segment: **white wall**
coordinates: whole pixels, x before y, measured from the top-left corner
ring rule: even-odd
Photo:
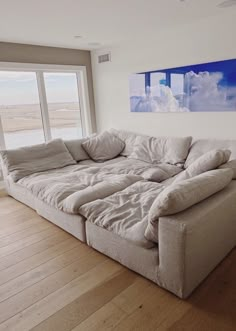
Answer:
[[[102,52],[92,52],[93,75],[95,94],[95,101],[98,132],[111,127],[130,130],[155,136],[164,135],[180,136],[191,135],[198,137],[236,138],[236,113],[138,113],[129,113],[129,84],[128,80],[130,73],[188,65],[227,59],[236,58],[235,36],[236,26],[236,17],[235,12],[225,12],[219,17],[213,17],[179,27],[174,30],[166,30],[157,34],[153,30],[153,36],[147,36],[145,41],[137,39],[130,43],[114,47],[106,50],[111,51],[112,63],[97,64],[97,54]]]

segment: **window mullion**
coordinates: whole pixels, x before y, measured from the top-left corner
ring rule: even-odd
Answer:
[[[48,141],[52,139],[51,136],[51,132],[49,116],[47,100],[46,93],[45,84],[44,79],[43,72],[39,71],[36,72],[37,77],[38,87],[39,97],[41,109],[42,118],[44,131],[45,140]]]
[[[5,149],[6,148],[4,136],[2,124],[1,117],[0,115],[0,147],[1,149]]]
[[[83,135],[88,135],[92,133],[91,120],[90,108],[88,92],[87,86],[87,78],[86,69],[85,69],[78,72],[77,73],[77,78],[78,88],[79,98],[80,108],[82,123],[82,129]]]

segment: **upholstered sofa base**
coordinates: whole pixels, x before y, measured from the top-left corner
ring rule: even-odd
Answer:
[[[73,235],[73,236],[86,243],[86,242],[85,219],[80,215],[67,214],[50,206],[39,200],[36,203],[36,210],[39,215],[50,221],[60,227],[67,232]]]
[[[14,183],[8,183],[7,188],[9,195],[36,210],[37,213],[95,249],[173,293],[181,298],[187,298],[192,292],[222,260],[236,245],[236,181],[233,181],[227,188],[207,199],[180,213],[159,219],[159,243],[155,248],[147,249],[136,245],[110,232],[87,221],[79,215],[70,215],[56,209],[33,197],[29,191]]]
[[[117,261],[123,265],[147,278],[157,284],[158,255],[158,248],[157,246],[151,249],[149,249],[139,246],[137,246],[127,240],[120,237],[115,234],[95,225],[88,221],[85,223],[86,227],[87,244],[91,247]]]
[[[85,219],[81,215],[77,215],[67,214],[50,206],[38,199],[33,196],[30,191],[19,185],[8,181],[6,184],[6,188],[9,195],[26,205],[35,210],[38,214],[61,228],[83,242],[86,242]]]
[[[158,282],[160,286],[165,288],[182,298],[187,298],[193,291],[226,256],[236,245],[236,181],[232,181],[225,189],[217,193],[205,200],[180,213],[170,216],[163,217],[159,219],[159,243],[158,247],[159,253]]]

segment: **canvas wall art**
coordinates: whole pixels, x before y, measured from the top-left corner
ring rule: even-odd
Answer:
[[[188,66],[140,73],[134,74],[130,76],[130,102],[131,112],[229,112],[236,111],[236,59],[228,60]]]

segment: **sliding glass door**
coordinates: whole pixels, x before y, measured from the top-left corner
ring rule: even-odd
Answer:
[[[80,138],[85,134],[90,134],[90,113],[87,89],[86,71],[84,67],[75,67],[75,69],[61,66],[49,66],[35,65],[35,71],[32,65],[25,65],[27,70],[14,70],[15,67],[7,69],[1,67],[0,62],[0,148],[5,148],[9,149],[41,143],[50,139],[61,138],[65,140]],[[32,70],[28,69],[32,66]]]

